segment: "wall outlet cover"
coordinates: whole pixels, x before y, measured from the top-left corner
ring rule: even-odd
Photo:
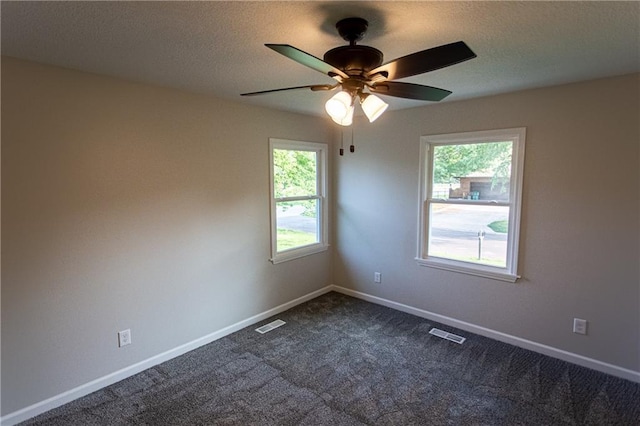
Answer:
[[[578,318],[574,318],[573,327],[573,331],[574,333],[586,335],[587,333],[587,320],[582,319]]]
[[[131,344],[131,333],[130,328],[126,330],[120,331],[118,334],[118,341],[119,347],[122,347]]]

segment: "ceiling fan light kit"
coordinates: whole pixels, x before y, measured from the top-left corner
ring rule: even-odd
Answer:
[[[370,123],[374,121],[388,108],[388,104],[374,94],[426,101],[439,101],[452,93],[447,90],[423,85],[393,81],[450,66],[476,57],[475,53],[462,41],[436,47],[413,53],[383,64],[383,52],[370,46],[359,45],[355,43],[362,40],[368,27],[368,22],[363,18],[353,17],[340,20],[336,25],[338,32],[343,39],[350,43],[346,46],[340,46],[327,51],[322,60],[290,45],[282,44],[265,44],[271,49],[299,63],[322,73],[336,80],[337,84],[318,84],[246,93],[242,96],[251,96],[288,90],[307,89],[314,91],[329,91],[340,87],[340,91],[326,102],[325,109],[334,122],[343,126],[350,126],[353,121],[354,105],[357,98]]]
[[[344,90],[339,92],[331,98],[325,104],[325,110],[335,123],[345,126],[352,125],[355,102],[355,98],[358,97],[362,108],[369,121],[372,122],[378,118],[387,108],[388,104],[378,97],[374,95],[360,92],[354,95]]]

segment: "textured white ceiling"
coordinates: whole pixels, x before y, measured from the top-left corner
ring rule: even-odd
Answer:
[[[264,47],[264,43],[287,43],[321,58],[326,50],[346,43],[338,35],[334,26],[338,20],[354,15],[369,20],[369,31],[361,43],[383,50],[386,62],[413,52],[460,40],[466,41],[478,58],[403,81],[434,86],[454,91],[447,101],[629,73],[640,71],[640,2],[622,2],[302,2],[220,2],[1,2],[2,54],[76,69],[215,95],[223,98],[305,113],[322,114],[324,101],[332,94],[302,90],[251,97],[240,97],[239,93],[310,84],[332,83],[332,79],[292,61]],[[393,109],[417,106],[427,103],[385,97]]]

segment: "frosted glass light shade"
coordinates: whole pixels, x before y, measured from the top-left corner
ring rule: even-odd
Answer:
[[[349,126],[353,123],[354,107],[355,106],[351,105],[348,110],[346,116],[343,118],[339,119],[332,117],[332,120],[338,124],[344,126]]]
[[[362,101],[361,105],[365,114],[371,123],[374,121],[379,117],[380,117],[387,108],[388,104],[383,101],[378,97],[374,95],[370,94]]]
[[[352,99],[351,95],[345,91],[341,91],[325,102],[325,108],[327,112],[331,117],[334,121],[338,122],[346,118],[350,113],[349,111],[351,110],[351,115],[353,114]]]

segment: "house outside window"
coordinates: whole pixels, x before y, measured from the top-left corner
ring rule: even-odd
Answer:
[[[421,163],[420,214],[417,261],[421,265],[513,282],[517,281],[517,267],[525,140],[525,128],[517,128],[474,132],[427,136],[421,137]]]
[[[270,182],[271,216],[271,262],[278,263],[327,250],[327,219],[328,215],[326,198],[327,178],[327,144],[285,140],[270,138]]]

